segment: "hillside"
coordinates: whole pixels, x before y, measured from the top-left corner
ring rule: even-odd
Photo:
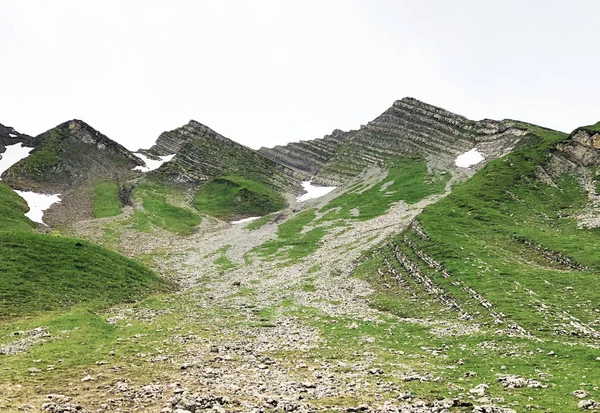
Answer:
[[[13,313],[35,309],[34,315],[0,322],[0,355],[5,381],[0,381],[0,408],[18,412],[46,404],[46,410],[178,412],[293,412],[462,413],[571,412],[600,410],[599,328],[600,224],[600,126],[584,126],[568,134],[517,121],[475,121],[407,97],[359,130],[252,152],[196,122],[163,134],[152,148],[141,152],[149,157],[176,156],[131,184],[131,206],[111,218],[74,222],[59,231],[87,242],[30,233],[21,200],[0,184],[6,219],[26,235],[16,239],[0,235],[0,248],[13,248],[18,257],[27,257],[34,242],[43,256],[15,269],[14,274],[39,274],[39,281],[7,282],[1,291]],[[105,256],[103,245],[138,260],[179,285],[179,292],[157,294],[132,304],[119,304],[163,287],[155,278],[145,278],[143,267],[114,254]],[[316,174],[318,182],[336,184],[334,192],[302,202],[293,200],[300,181]],[[54,263],[88,274],[100,266],[112,269],[89,281],[43,272]],[[458,167],[457,158],[477,147],[485,159],[471,166]],[[92,312],[69,307],[72,287]],[[58,253],[83,254],[63,263],[52,255]],[[141,272],[119,279],[119,269]],[[16,299],[29,292],[38,304]],[[43,297],[57,304],[47,313]],[[255,220],[227,222],[245,216]],[[97,289],[111,296],[89,294]]]
[[[281,164],[283,164],[313,176],[331,159],[342,144],[351,138],[356,131],[345,132],[336,128],[331,134],[318,139],[296,142],[292,142],[283,146],[276,146],[272,148],[261,147],[258,152],[271,159]]]
[[[196,195],[193,204],[202,212],[224,219],[233,219],[274,212],[286,206],[284,195],[298,193],[301,179],[308,179],[309,175],[299,172],[265,157],[259,153],[224,137],[211,129],[195,121],[191,121],[187,124],[174,130],[162,133],[152,148],[140,152],[150,156],[176,155],[155,171],[148,173],[148,179],[159,184],[187,188]]]
[[[163,155],[176,154],[176,156],[152,174],[157,179],[166,179],[173,182],[184,183],[202,183],[221,176],[230,175],[242,176],[268,185],[278,189],[293,189],[298,183],[298,179],[293,175],[302,176],[283,166],[270,160],[253,150],[224,137],[211,129],[195,121],[191,121],[187,124],[174,130],[162,133],[157,140],[155,145],[145,152],[154,155]]]
[[[133,301],[158,290],[164,290],[167,284],[145,267],[116,253],[81,240],[40,234],[32,232],[33,223],[23,215],[28,209],[27,204],[5,184],[0,181],[0,275],[0,320],[13,318],[17,316],[30,316],[44,311],[66,309],[78,305],[84,305],[91,308],[100,308],[120,303]]]
[[[46,221],[52,225],[63,225],[73,221],[94,217],[94,200],[96,196],[103,196],[108,191],[100,185],[109,181],[113,189],[114,204],[122,204],[119,196],[120,190],[128,180],[139,175],[133,168],[144,163],[137,156],[80,120],[73,120],[62,124],[34,138],[31,142],[34,149],[28,157],[18,162],[3,174],[2,178],[11,188],[47,194],[61,194],[62,202],[54,205],[46,214]]]

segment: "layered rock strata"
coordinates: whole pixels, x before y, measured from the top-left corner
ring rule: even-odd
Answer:
[[[300,180],[307,179],[309,175],[303,172],[274,161],[253,150],[231,140],[200,123],[192,120],[187,124],[174,130],[162,133],[157,140],[155,145],[145,152],[155,156],[160,156],[176,154],[172,160],[163,165],[157,170],[151,173],[151,177],[179,183],[198,184],[217,177],[229,175],[237,175],[265,183],[278,190],[288,190],[297,192]]]

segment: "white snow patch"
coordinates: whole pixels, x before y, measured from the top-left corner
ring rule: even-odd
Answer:
[[[159,168],[163,164],[171,160],[175,155],[175,154],[163,156],[159,156],[160,160],[153,160],[144,155],[140,153],[135,153],[133,154],[142,159],[145,162],[146,166],[137,166],[132,170],[138,170],[142,172],[147,172],[152,171]]]
[[[257,219],[262,218],[258,216],[256,217],[250,217],[235,221],[232,221],[231,224],[240,224],[253,221]]]
[[[337,188],[335,187],[316,186],[312,185],[312,181],[302,181],[302,186],[306,192],[306,193],[298,197],[297,198],[297,202],[303,202],[312,199],[320,197],[325,195]]]
[[[476,147],[458,156],[455,161],[456,166],[464,168],[468,168],[479,163],[485,159],[483,153],[479,152]]]
[[[46,225],[43,220],[44,211],[54,204],[61,201],[60,194],[49,195],[26,191],[15,190],[16,193],[26,201],[30,209],[25,215],[32,221]]]
[[[27,157],[33,148],[23,146],[22,143],[17,143],[12,145],[6,146],[6,151],[0,155],[2,157],[0,160],[0,176],[8,169],[19,161]]]
[[[15,134],[9,133],[9,135],[11,138],[15,138],[18,136]]]

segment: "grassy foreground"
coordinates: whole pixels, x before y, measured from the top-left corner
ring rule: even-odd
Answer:
[[[62,310],[78,305],[84,305],[88,308],[100,308],[123,302],[132,302],[154,291],[166,288],[167,283],[141,264],[101,247],[79,240],[62,237],[32,233],[33,223],[23,215],[27,210],[27,205],[14,191],[4,184],[0,184],[0,319],[17,316],[26,316],[47,311]]]
[[[45,311],[64,309],[85,303],[89,307],[105,307],[123,302],[131,302],[167,285],[164,281],[147,268],[116,253],[83,241],[67,238],[30,233],[11,232],[0,234],[0,272],[2,276],[0,280],[0,317],[11,315],[23,315]]]

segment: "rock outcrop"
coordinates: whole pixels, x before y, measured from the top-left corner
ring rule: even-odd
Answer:
[[[13,128],[5,126],[0,123],[0,160],[1,158],[1,154],[7,149],[4,147],[11,145],[21,142],[27,145],[31,143],[32,137],[28,135],[20,133]]]
[[[276,146],[272,148],[261,147],[258,151],[265,156],[275,161],[311,175],[315,175],[334,155],[340,146],[352,137],[356,131],[345,132],[336,128],[330,135],[323,136],[323,138],[305,141],[293,142],[283,146]]]

